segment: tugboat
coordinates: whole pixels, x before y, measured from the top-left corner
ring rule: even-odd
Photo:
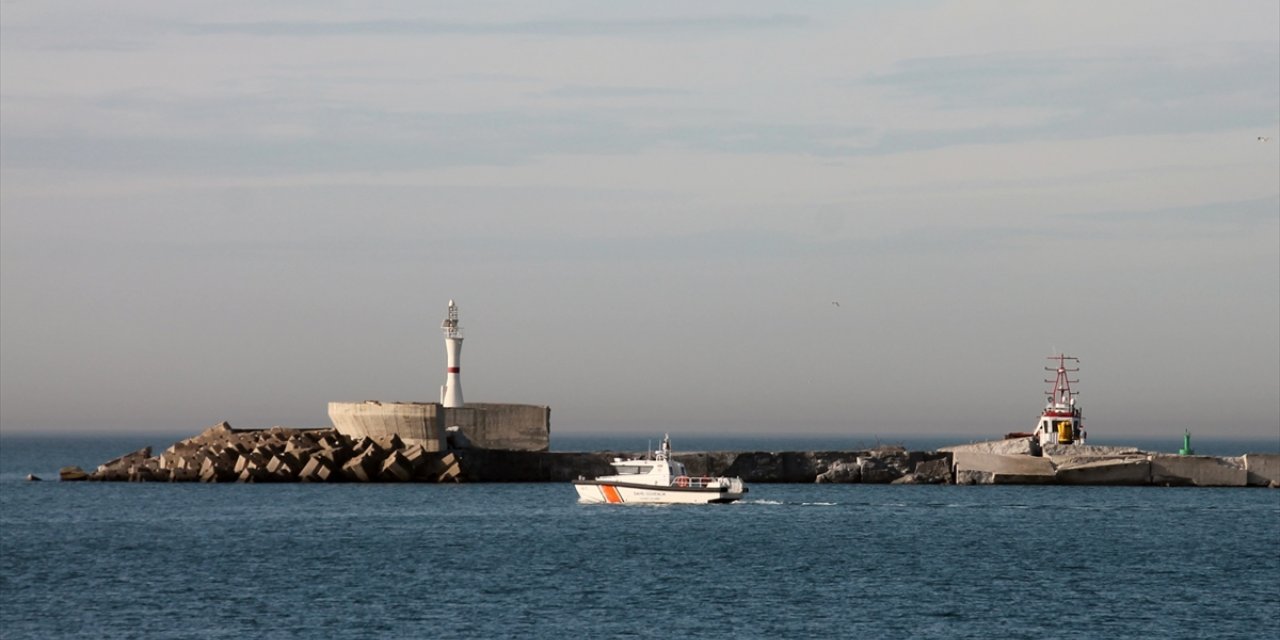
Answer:
[[[1080,380],[1069,380],[1069,374],[1079,372],[1079,368],[1066,368],[1067,361],[1078,364],[1079,359],[1061,354],[1047,358],[1058,362],[1057,367],[1045,367],[1046,371],[1056,371],[1056,379],[1044,381],[1052,385],[1046,394],[1049,399],[1032,436],[1040,446],[1052,444],[1071,445],[1071,444],[1084,445],[1086,437],[1081,408],[1076,405],[1076,393],[1071,386]]]
[[[581,503],[705,504],[710,503],[729,503],[741,499],[748,490],[739,477],[691,477],[682,463],[671,459],[670,435],[664,435],[660,449],[654,452],[652,457],[633,459],[615,458],[611,463],[617,473],[592,479],[580,477],[573,482]]]

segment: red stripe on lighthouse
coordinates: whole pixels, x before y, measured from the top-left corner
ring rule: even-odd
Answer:
[[[457,367],[447,367],[447,373],[459,373],[461,368]]]

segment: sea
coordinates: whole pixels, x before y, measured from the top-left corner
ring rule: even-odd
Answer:
[[[0,436],[0,639],[103,638],[841,638],[1280,638],[1280,490],[1248,488],[754,484],[745,500],[729,505],[683,506],[580,505],[569,484],[194,484],[64,483],[56,481],[59,466],[88,468],[147,444],[160,450],[184,436]],[[720,436],[676,438],[675,450],[794,450],[855,448],[859,442],[826,436],[773,439]],[[553,438],[553,449],[645,451],[658,436],[581,435]],[[1196,449],[1221,456],[1280,449],[1280,442],[1202,441]],[[929,448],[925,442],[899,442],[910,448]]]

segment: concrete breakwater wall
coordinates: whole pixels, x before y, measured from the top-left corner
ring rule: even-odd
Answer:
[[[1280,454],[1250,454],[1229,457],[1182,455],[1146,452],[1130,447],[1103,447],[1080,445],[1053,445],[1038,449],[1027,439],[993,441],[943,448],[952,455],[953,482],[957,484],[1035,484],[1236,487],[1256,486],[1280,488]]]
[[[399,436],[404,443],[421,445],[428,451],[449,450],[451,442],[460,447],[513,450],[548,451],[550,439],[550,408],[546,406],[503,403],[469,403],[461,407],[445,407],[438,403],[365,401],[361,402],[329,402],[329,417],[338,433],[354,439]]]
[[[62,470],[63,480],[231,482],[562,482],[612,473],[611,459],[637,457],[633,452],[559,452],[483,449],[436,451],[417,443],[407,444],[396,435],[352,438],[334,429],[234,429],[223,423],[173,445],[156,457],[148,448],[113,459],[87,474],[73,466]],[[908,451],[896,446],[863,451],[703,452],[675,454],[693,476],[738,476],[748,483],[1049,484],[1181,486],[1280,486],[1280,454],[1249,454],[1237,457],[1183,456],[1145,453],[1133,448],[1099,447],[1066,447],[1032,451],[1025,442],[1007,440],[950,447],[937,451]]]

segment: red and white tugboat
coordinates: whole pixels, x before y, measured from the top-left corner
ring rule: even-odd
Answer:
[[[1076,402],[1076,394],[1071,385],[1080,381],[1069,379],[1069,374],[1079,372],[1079,368],[1066,368],[1067,361],[1079,364],[1079,359],[1061,354],[1047,358],[1058,362],[1057,368],[1045,367],[1046,371],[1056,371],[1056,380],[1044,380],[1052,385],[1046,394],[1049,399],[1033,434],[1035,441],[1042,446],[1050,444],[1085,444],[1086,432],[1084,428],[1082,411]]]

